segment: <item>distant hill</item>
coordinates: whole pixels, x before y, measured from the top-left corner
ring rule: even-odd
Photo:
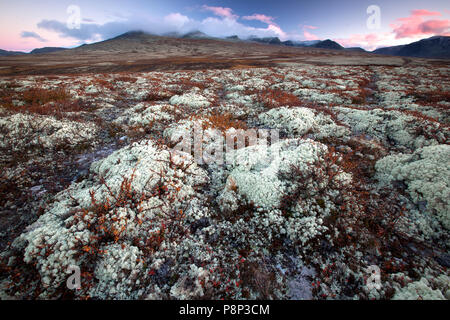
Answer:
[[[208,39],[213,38],[200,31],[192,31],[182,36],[181,38],[186,39]]]
[[[240,40],[240,39],[237,35],[234,35],[226,37],[227,40]]]
[[[311,45],[311,47],[326,49],[328,49],[341,50],[345,48],[336,42],[329,39],[326,40],[322,41],[321,41],[315,44]]]
[[[0,49],[0,56],[13,56],[25,54],[27,53],[16,51],[9,51]]]
[[[346,48],[344,49],[348,51],[361,52],[367,52],[367,51],[360,47],[352,47],[348,48]]]
[[[295,46],[295,43],[293,41],[289,40],[285,41],[283,41],[282,44],[286,46]]]
[[[279,38],[277,37],[266,37],[264,38],[253,37],[249,38],[250,41],[254,41],[256,42],[270,44],[281,45],[283,44]]]
[[[305,41],[299,41],[294,43],[299,43],[304,45],[307,46],[311,46],[316,44],[320,42],[320,40],[309,40]]]
[[[136,30],[127,32],[116,37],[88,45],[82,45],[74,49],[90,51],[102,49],[103,50],[109,50],[120,43],[119,47],[135,52],[139,52],[139,50],[146,50],[151,43],[157,42],[164,38],[167,39],[173,38],[173,41],[203,39],[221,41],[230,43],[247,42],[248,46],[252,42],[256,42],[264,44],[291,47],[306,47],[323,49],[342,50],[363,53],[371,53],[396,56],[428,58],[437,58],[450,59],[450,37],[446,36],[437,36],[404,45],[380,48],[370,52],[358,47],[345,48],[338,43],[329,39],[321,41],[317,40],[302,41],[290,40],[282,41],[277,37],[266,37],[262,38],[255,36],[250,36],[247,40],[242,40],[236,35],[225,37],[221,39],[212,37],[198,30],[183,34],[174,32],[165,34],[163,37],[143,31]],[[29,54],[43,54],[61,51],[69,51],[69,49],[58,47],[45,47],[32,50]],[[0,56],[9,56],[26,55],[27,53],[16,51],[0,50]],[[112,40],[119,40],[122,42],[115,42]],[[189,46],[192,44],[183,43]]]
[[[385,47],[377,49],[373,51],[372,52],[376,54],[391,55],[398,55],[398,52],[399,54],[401,48],[405,47],[405,45],[399,45],[397,46]]]
[[[142,31],[129,31],[111,39],[109,39],[109,40],[120,39],[131,39],[133,40],[139,38],[145,38],[149,33]],[[107,40],[105,40],[105,41],[109,41]]]
[[[66,50],[66,48],[58,47],[45,47],[41,48],[38,48],[31,51],[30,54],[42,54],[54,52],[65,50]]]
[[[61,74],[101,73],[118,72],[138,72],[184,70],[227,69],[254,67],[274,66],[280,64],[304,62],[345,65],[349,63],[355,64],[386,65],[402,65],[405,60],[360,52],[352,52],[348,50],[336,50],[315,48],[313,45],[323,46],[327,48],[336,48],[332,41],[307,43],[300,41],[292,41],[285,44],[272,45],[271,43],[279,43],[277,38],[265,39],[266,43],[261,43],[244,39],[237,40],[221,38],[196,39],[200,34],[190,34],[194,39],[182,38],[182,34],[173,37],[163,36],[137,31],[132,31],[109,39],[47,54],[25,54],[0,58],[0,75]]]
[[[435,58],[450,59],[450,37],[446,36],[435,36],[430,38],[421,40],[410,44],[381,48],[374,50],[373,53],[387,55],[410,57],[429,58]]]

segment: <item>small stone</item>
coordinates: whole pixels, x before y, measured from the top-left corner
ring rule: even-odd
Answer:
[[[448,268],[449,266],[450,268],[450,254],[443,254],[435,258],[435,260],[441,265]]]

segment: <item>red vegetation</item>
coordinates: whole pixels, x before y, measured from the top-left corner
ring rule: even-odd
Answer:
[[[129,76],[123,75],[124,76],[115,77],[114,80],[117,81],[125,82],[134,83],[138,80],[137,79]]]
[[[301,101],[298,97],[291,93],[276,89],[266,89],[258,94],[258,102],[262,103],[265,107],[270,109],[285,106],[301,106]]]
[[[231,128],[240,129],[247,129],[247,126],[245,122],[238,120],[233,119],[232,115],[229,113],[219,114],[221,113],[215,113],[215,114],[208,116],[207,119],[211,122],[211,126],[210,127],[221,130],[221,131],[225,132],[229,129]]]
[[[66,101],[71,98],[69,94],[64,88],[52,89],[33,88],[28,90],[27,90],[22,93],[22,100],[29,104],[45,104],[49,102],[62,102]]]

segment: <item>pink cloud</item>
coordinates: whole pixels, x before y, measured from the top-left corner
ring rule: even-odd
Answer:
[[[247,16],[241,17],[245,20],[256,20],[267,24],[268,25],[266,29],[266,30],[275,34],[279,37],[283,39],[288,37],[288,36],[273,20],[276,18],[262,14],[254,14],[250,16]]]
[[[242,19],[247,20],[256,20],[265,23],[269,25],[272,24],[276,24],[273,22],[274,18],[273,17],[262,14],[254,14],[250,16],[246,16],[242,17]]]
[[[421,24],[420,28],[423,33],[439,33],[444,32],[447,30],[446,29],[450,28],[450,20],[430,20],[432,21],[427,21]]]
[[[392,33],[388,32],[384,33],[360,34],[354,34],[347,38],[338,38],[333,40],[345,47],[363,47],[372,50],[376,48],[381,44],[391,39],[390,34]]]
[[[439,12],[434,11],[434,12],[426,10],[427,9],[417,9],[412,11],[412,16],[439,16],[443,15]]]
[[[234,20],[240,17],[232,13],[234,11],[230,8],[220,7],[215,7],[211,6],[203,5],[202,9],[213,12],[216,15],[224,18],[228,18]]]
[[[438,12],[434,12],[422,9],[418,10],[413,10],[410,15],[411,16],[397,19],[395,23],[391,24],[390,26],[393,30],[396,39],[407,38],[422,37],[420,36],[447,34],[450,30],[450,20],[446,19],[436,20],[424,20],[423,16],[424,17],[429,16],[441,16],[442,14]]]
[[[332,39],[345,47],[352,47],[359,46],[371,50],[375,49],[379,47],[395,45],[411,42],[411,38],[413,38],[437,35],[450,35],[450,20],[444,19],[425,19],[429,17],[443,16],[440,12],[426,10],[424,9],[418,9],[416,10],[412,10],[410,16],[396,19],[394,23],[390,24],[392,31],[367,34],[354,34],[344,38]]]
[[[309,40],[307,41],[314,40],[320,40],[319,37],[312,33],[306,30],[308,29],[313,30],[318,28],[315,26],[308,25],[304,25],[302,26],[303,30],[303,33],[305,40]]]
[[[19,34],[15,34],[10,34],[0,35],[0,49],[6,50],[17,51],[21,51],[28,52],[35,48],[39,48],[43,47],[43,43],[37,39],[33,38],[21,38]],[[46,34],[47,43],[45,41],[45,46],[62,47],[73,47],[77,44],[70,39],[62,39],[54,35]]]
[[[303,33],[306,40],[319,40],[319,37],[305,30],[304,31]]]
[[[269,26],[268,24],[267,30],[274,33],[279,37],[282,39],[286,39],[288,36],[280,27],[274,24],[270,24]]]

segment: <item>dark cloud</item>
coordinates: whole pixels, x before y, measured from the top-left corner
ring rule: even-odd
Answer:
[[[38,34],[34,32],[27,31],[23,31],[20,36],[23,38],[33,38],[38,40],[42,42],[46,42],[47,40],[43,38]]]

